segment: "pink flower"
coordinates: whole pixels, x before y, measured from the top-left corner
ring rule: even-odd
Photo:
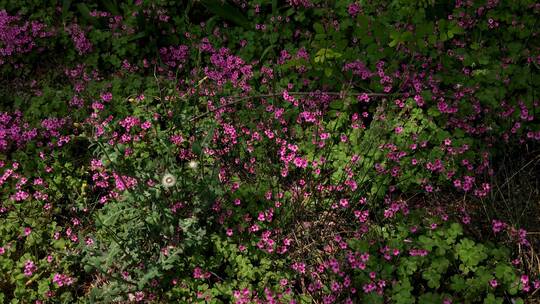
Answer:
[[[376,288],[376,284],[374,283],[371,283],[363,285],[363,289],[366,294],[371,292],[375,290]]]
[[[422,257],[427,255],[428,253],[428,251],[424,249],[412,249],[408,251],[411,256],[422,256]]]
[[[358,100],[358,101],[367,103],[368,102],[370,101],[369,95],[365,93],[360,94],[357,98]]]
[[[100,95],[101,99],[105,102],[110,102],[112,99],[112,93],[108,92],[107,93],[103,93]]]
[[[524,275],[526,274],[522,275],[521,274],[520,280],[523,285],[528,285],[529,281],[529,279],[528,275]]]
[[[210,277],[210,273],[209,272],[205,272],[199,267],[195,267],[193,271],[193,278],[198,279],[206,279]]]
[[[180,145],[183,141],[184,143],[184,138],[180,135],[172,135],[170,138],[170,140],[173,144],[178,145]]]
[[[492,229],[494,233],[497,233],[501,231],[505,228],[506,228],[506,224],[504,222],[497,220],[493,220],[492,223]]]
[[[149,121],[145,121],[142,125],[141,123],[141,128],[144,130],[146,130],[150,128],[151,128],[151,122]]]
[[[94,240],[92,238],[88,237],[87,237],[85,241],[86,245],[88,246],[92,246],[94,244]]]
[[[32,275],[37,269],[33,261],[29,260],[27,260],[24,265],[24,275],[27,276],[32,276]]]
[[[58,287],[64,286],[64,285],[68,286],[72,284],[73,282],[73,278],[63,274],[56,273],[53,277],[53,283],[56,283]]]
[[[348,12],[352,17],[356,17],[356,16],[360,11],[360,6],[359,4],[355,2],[356,3],[351,3],[348,8]]]
[[[82,55],[92,50],[92,44],[88,38],[86,37],[85,33],[78,24],[72,24],[68,27],[65,28],[66,32],[70,34],[72,40],[75,45],[75,47],[80,55]]]
[[[296,262],[290,267],[294,270],[302,274],[305,274],[306,270],[305,268],[305,264],[304,263]]]
[[[362,223],[366,222],[368,220],[369,216],[369,211],[367,210],[363,211],[357,210],[354,211],[354,216]]]
[[[294,159],[294,163],[296,167],[302,168],[306,168],[308,163],[307,160],[304,159],[299,157],[297,157]]]
[[[26,200],[29,196],[30,195],[26,192],[22,191],[19,191],[15,194],[14,199],[16,201],[21,201]]]

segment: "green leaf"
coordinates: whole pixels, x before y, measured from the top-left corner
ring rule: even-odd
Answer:
[[[91,16],[90,11],[85,3],[78,3],[77,6],[77,8],[79,12],[84,20],[91,23],[95,26],[98,27],[99,25],[98,21],[93,17]]]
[[[203,0],[202,2],[205,7],[211,12],[217,15],[226,20],[230,21],[247,29],[250,29],[250,23],[248,19],[244,16],[240,10],[226,1],[214,0]]]
[[[376,304],[380,303],[380,304],[384,303],[384,299],[382,295],[378,295],[378,294],[371,292],[373,293],[368,294],[364,296],[363,301],[365,303],[372,303]]]
[[[486,304],[501,304],[503,303],[503,299],[497,297],[496,298],[494,294],[491,293],[490,292],[484,300],[483,303]]]
[[[263,51],[259,60],[261,62],[263,62],[264,58],[266,57],[267,53],[271,51],[275,46],[274,44],[271,45],[265,48],[265,50]]]
[[[443,300],[441,295],[434,293],[429,292],[424,294],[423,294],[419,297],[418,302],[420,304],[437,304],[442,303],[442,299]]]
[[[320,23],[315,23],[313,26],[314,29],[316,33],[320,34],[324,34],[325,33],[324,28]]]
[[[327,68],[324,69],[325,76],[329,77],[331,76],[333,72],[332,69],[327,67]]]
[[[197,155],[201,155],[202,153],[202,146],[200,142],[195,142],[194,144],[193,142],[192,149],[193,153]]]
[[[112,13],[114,16],[121,15],[117,5],[116,0],[110,1],[112,0],[100,0],[101,4],[108,10],[108,12]]]
[[[71,0],[63,0],[62,5],[62,20],[65,20],[67,14],[71,5]]]
[[[412,294],[413,288],[409,280],[410,279],[404,278],[395,285],[394,286],[392,291],[393,295],[392,294],[392,299],[394,303],[405,304],[411,304],[415,303],[415,299],[413,295]]]
[[[344,104],[343,100],[335,100],[331,102],[329,106],[330,106],[331,109],[341,110],[342,109]]]
[[[458,293],[464,290],[468,287],[465,280],[461,274],[457,274],[451,277],[451,279],[450,288]]]

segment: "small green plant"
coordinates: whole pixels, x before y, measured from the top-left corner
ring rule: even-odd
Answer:
[[[459,223],[442,222],[432,219],[425,219],[423,226],[418,226],[417,222],[396,223],[391,226],[384,226],[371,237],[379,240],[379,247],[387,254],[377,258],[377,252],[369,252],[370,258],[362,270],[356,270],[355,278],[360,285],[367,286],[377,281],[368,277],[365,273],[376,272],[379,282],[382,280],[391,285],[390,293],[392,301],[396,303],[428,303],[457,302],[478,303],[484,301],[488,303],[502,303],[506,296],[510,295],[515,301],[523,301],[516,295],[521,286],[518,272],[513,268],[509,250],[488,242],[480,244],[464,236],[462,227]],[[350,240],[350,247],[357,252],[364,252],[370,248],[364,241]],[[381,294],[379,301],[383,299]]]

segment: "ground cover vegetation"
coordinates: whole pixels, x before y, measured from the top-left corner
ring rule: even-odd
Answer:
[[[539,225],[540,219],[539,167],[540,3],[530,0],[358,0],[333,0],[69,1],[0,0],[0,303],[519,303],[532,302],[540,293]]]

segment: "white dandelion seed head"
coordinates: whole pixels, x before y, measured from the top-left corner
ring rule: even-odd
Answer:
[[[192,169],[196,169],[198,166],[198,162],[193,160],[192,160],[188,163],[188,167]]]
[[[167,173],[162,178],[162,185],[167,188],[174,186],[176,183],[176,177],[171,174]]]

